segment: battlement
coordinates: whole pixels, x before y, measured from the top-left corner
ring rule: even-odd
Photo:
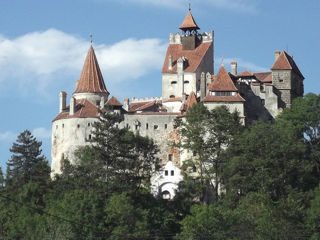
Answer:
[[[146,97],[140,98],[132,97],[131,99],[131,103],[146,102],[156,101],[157,102],[162,101],[162,97]]]
[[[208,42],[213,41],[214,35],[214,31],[209,31],[211,32],[204,32],[201,34],[197,35],[197,36],[201,43],[202,42]],[[176,34],[170,33],[169,36],[169,43],[172,44],[181,44],[182,42],[182,38],[186,36],[179,33],[174,33]]]

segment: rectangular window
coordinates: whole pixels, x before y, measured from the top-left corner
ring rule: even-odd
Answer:
[[[165,176],[168,176],[168,170],[165,170]]]
[[[146,130],[148,130],[148,123],[146,123]]]
[[[166,125],[165,123],[164,128],[167,129],[167,124]]]
[[[169,154],[168,157],[168,161],[172,161],[172,156],[173,158],[172,154]]]
[[[158,129],[158,125],[154,125],[154,130]]]
[[[174,170],[171,170],[171,176],[174,176]]]

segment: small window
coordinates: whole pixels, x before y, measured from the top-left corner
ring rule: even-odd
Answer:
[[[167,129],[167,124],[166,125],[165,123],[164,128]]]
[[[279,82],[283,82],[283,79],[281,78],[280,77]]]
[[[173,155],[171,154],[169,154],[168,157],[168,161],[172,161],[172,159]]]
[[[171,81],[171,85],[176,84],[177,84],[177,81]]]
[[[261,99],[261,103],[264,107],[265,103],[265,99]]]
[[[154,125],[154,130],[158,129],[158,125]]]
[[[96,102],[97,107],[98,106],[100,105],[100,101],[98,99]]]
[[[146,123],[146,130],[148,130],[148,123]]]
[[[195,150],[194,152],[193,150],[193,156],[196,156],[197,155]]]
[[[192,169],[194,173],[197,171],[196,166],[193,166],[193,169]]]
[[[165,176],[168,176],[168,170],[165,170]]]
[[[175,98],[175,95],[170,95],[170,98]]]
[[[171,170],[171,176],[174,176],[174,170]]]
[[[56,125],[56,129],[58,129],[58,125]]]
[[[189,83],[188,79],[187,81],[184,81],[184,84],[189,84]]]
[[[90,125],[92,124],[88,123],[88,127],[90,127]]]
[[[62,128],[64,128],[64,124],[62,124]]]
[[[135,130],[138,130],[139,129],[139,125],[135,125]]]
[[[80,128],[80,124],[79,125],[78,123],[77,128]]]
[[[126,124],[126,128],[129,129],[129,124]]]
[[[92,138],[91,134],[89,134],[88,139],[91,140]]]

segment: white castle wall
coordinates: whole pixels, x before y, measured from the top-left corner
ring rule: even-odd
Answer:
[[[52,161],[51,166],[51,174],[52,178],[55,174],[61,174],[62,160],[63,158],[68,159],[71,163],[75,163],[75,159],[74,154],[75,150],[82,146],[88,145],[92,129],[93,129],[92,124],[98,119],[94,118],[69,118],[57,120],[52,123],[52,142],[51,157]]]

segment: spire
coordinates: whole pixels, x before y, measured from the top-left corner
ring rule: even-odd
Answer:
[[[79,81],[78,81],[75,93],[108,93],[108,92],[105,85],[103,77],[101,73],[99,65],[93,48],[92,45],[91,45],[87,54]]]
[[[200,29],[196,23],[191,13],[191,9],[189,4],[189,10],[186,17],[185,18],[183,22],[179,28],[180,29],[185,32],[189,31],[192,32],[190,31],[195,31]]]

